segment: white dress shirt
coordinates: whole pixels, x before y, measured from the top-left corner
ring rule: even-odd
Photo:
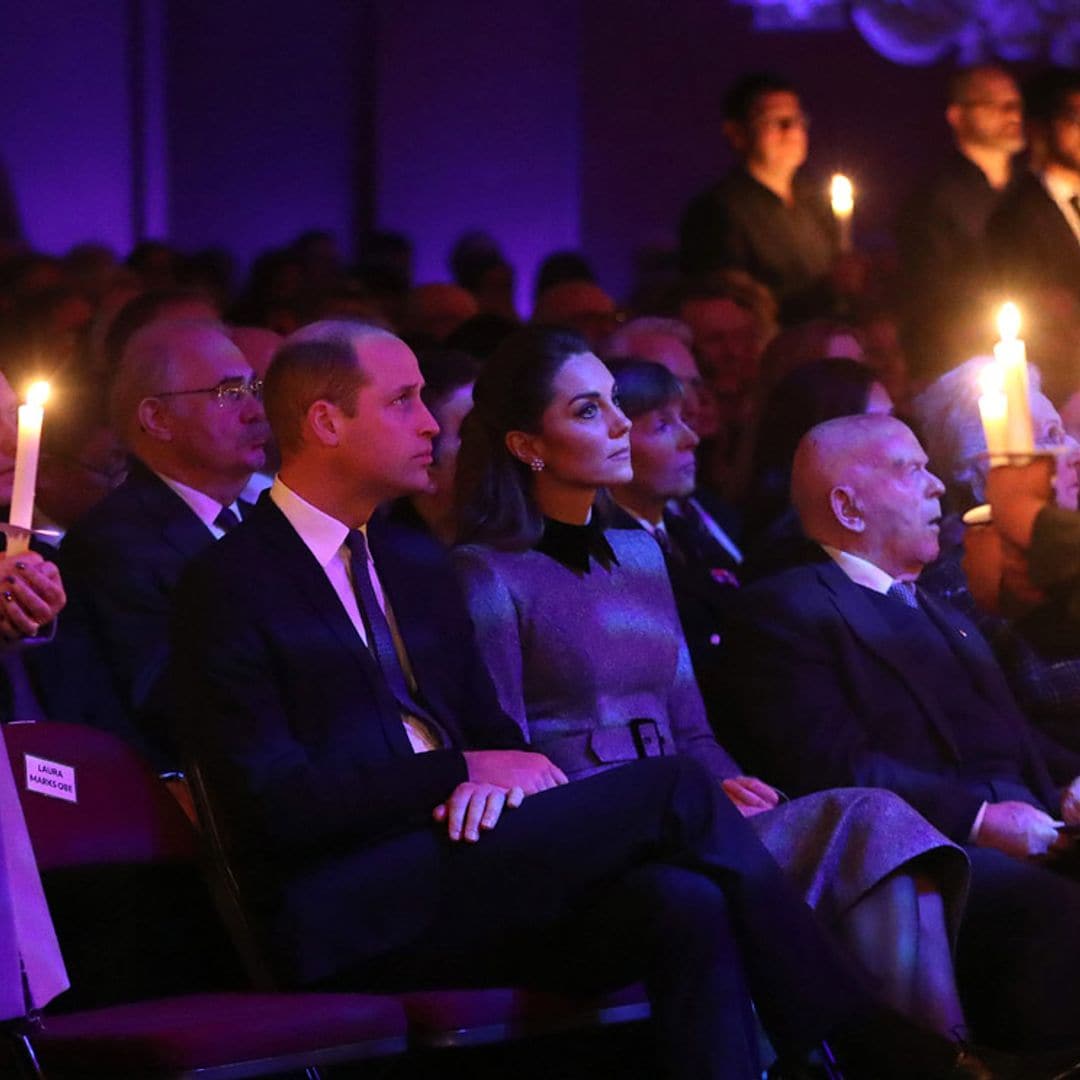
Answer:
[[[276,477],[270,489],[270,498],[285,516],[325,573],[347,616],[364,645],[368,646],[367,633],[352,584],[351,557],[345,542],[350,530],[348,526],[309,503]],[[415,692],[416,681],[393,614],[378,577],[368,545],[367,567],[376,599],[387,620],[398,656],[410,689]],[[439,738],[421,719],[404,713],[402,718],[410,744],[416,753],[442,747]],[[366,546],[367,532],[366,525],[359,530],[364,534]]]
[[[216,519],[223,509],[230,509],[238,521],[242,520],[242,514],[236,501],[225,507],[213,498],[181,482],[159,473],[154,474],[180,497],[207,528],[215,539],[220,539],[225,531],[215,524]]]
[[[1070,200],[1080,194],[1080,190],[1069,179],[1056,174],[1041,174],[1040,178],[1045,188],[1058,207],[1079,243],[1080,243],[1080,216],[1071,204]]]

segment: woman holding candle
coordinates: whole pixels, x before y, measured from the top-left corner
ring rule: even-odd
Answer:
[[[952,979],[946,924],[955,850],[905,803],[881,791],[829,792],[779,805],[779,793],[758,779],[744,776],[710,733],[658,546],[645,532],[603,529],[591,513],[598,487],[631,479],[629,427],[612,394],[613,378],[576,335],[533,328],[506,340],[476,381],[474,409],[463,426],[458,481],[460,537],[470,542],[455,553],[480,644],[504,708],[531,741],[574,779],[645,756],[685,753],[704,763],[825,920],[836,928],[875,975],[890,1004],[944,1034],[963,1020]],[[900,933],[884,932],[891,918]]]

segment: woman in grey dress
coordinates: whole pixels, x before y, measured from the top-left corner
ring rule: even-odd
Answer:
[[[455,556],[479,640],[503,706],[531,741],[574,779],[645,756],[685,752],[704,762],[820,916],[847,940],[892,1006],[944,1035],[963,1027],[963,1016],[953,977],[950,947],[966,889],[966,858],[900,798],[878,789],[840,789],[787,802],[762,780],[745,776],[717,742],[707,723],[658,545],[643,531],[601,529],[591,514],[598,488],[630,479],[629,423],[613,397],[613,377],[575,333],[532,327],[514,335],[490,358],[475,387],[473,411],[463,425],[457,484],[460,541]]]

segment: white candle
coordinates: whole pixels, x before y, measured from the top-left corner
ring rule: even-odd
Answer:
[[[32,526],[41,435],[45,403],[49,394],[48,382],[36,382],[29,388],[26,403],[18,408],[18,427],[16,455],[9,520],[10,524],[30,530]],[[6,550],[8,554],[20,554],[29,548],[29,532],[21,535],[8,536]]]
[[[838,173],[833,175],[830,186],[831,206],[839,227],[840,247],[841,252],[849,252],[852,248],[852,221],[854,205],[854,191],[852,182],[847,176]]]
[[[1010,302],[1003,305],[998,315],[999,341],[994,347],[995,359],[1001,370],[1002,388],[1007,400],[1006,451],[1010,453],[1031,454],[1034,450],[1029,398],[1028,377],[1025,344],[1019,337],[1020,313],[1016,305]]]
[[[978,404],[987,447],[991,457],[1005,453],[1007,448],[1007,399],[1003,390],[1002,371],[997,361],[991,361],[980,372],[979,380],[982,393],[978,400]]]

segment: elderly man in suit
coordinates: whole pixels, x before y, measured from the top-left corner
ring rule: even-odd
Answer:
[[[256,929],[281,979],[296,984],[378,987],[528,983],[576,988],[647,976],[665,1074],[674,1077],[756,1076],[744,976],[774,1039],[796,1051],[829,1031],[843,1031],[855,1011],[852,979],[734,809],[695,763],[675,758],[649,759],[572,785],[545,756],[528,751],[515,724],[500,710],[445,553],[433,539],[371,516],[380,503],[427,487],[435,423],[420,398],[422,382],[414,355],[398,338],[374,328],[331,322],[306,328],[277,355],[267,376],[266,407],[283,459],[274,487],[236,531],[192,562],[177,593],[174,659],[179,731],[199,768]],[[875,1055],[866,1075],[953,1075],[954,1053],[915,1063],[911,1055],[941,1053],[937,1042]]]
[[[1069,861],[1073,843],[1063,827],[1080,822],[1080,757],[1040,736],[1021,715],[986,642],[968,619],[921,593],[913,583],[937,553],[942,483],[927,470],[927,457],[910,429],[891,416],[865,415],[832,420],[811,430],[798,447],[793,470],[792,497],[806,534],[821,546],[821,560],[786,571],[742,591],[727,636],[729,683],[739,705],[738,737],[729,739],[749,767],[768,759],[776,782],[792,795],[842,785],[877,785],[899,792],[947,835],[967,846],[973,869],[972,897],[957,959],[961,990],[973,994],[968,1014],[1017,1046],[1075,1043],[1075,973],[1080,967],[1080,885],[1052,869]]]
[[[69,593],[69,606],[53,647],[40,653],[40,679],[49,705],[61,709],[86,689],[77,681],[63,677],[76,664],[83,671],[89,654],[98,656],[110,674],[118,703],[113,727],[148,752],[162,769],[175,769],[176,761],[162,724],[162,681],[168,654],[168,622],[175,586],[184,564],[238,522],[242,510],[236,500],[254,471],[263,465],[269,433],[260,401],[261,385],[245,358],[219,325],[209,322],[162,321],[144,327],[129,340],[110,389],[113,423],[133,457],[128,478],[67,533],[57,558]]]

